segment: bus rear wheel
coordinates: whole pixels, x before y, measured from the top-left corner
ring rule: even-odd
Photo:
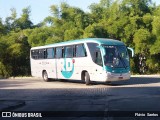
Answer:
[[[46,83],[47,82],[49,81],[48,75],[46,71],[43,71],[43,75],[42,73],[43,79]]]
[[[90,84],[90,77],[88,72],[85,72],[84,81],[85,79],[85,84],[88,85]]]

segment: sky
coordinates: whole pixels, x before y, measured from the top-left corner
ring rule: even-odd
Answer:
[[[71,6],[79,7],[80,8],[86,12],[90,11],[89,10],[88,6],[89,6],[93,3],[99,3],[100,0],[0,0],[0,19],[1,17],[4,22],[5,18],[11,15],[11,11],[10,10],[11,8],[15,8],[17,12],[17,17],[19,17],[22,13],[22,9],[27,7],[30,6],[31,8],[30,20],[35,24],[37,24],[44,20],[46,17],[51,15],[50,8],[50,6],[54,4],[56,5],[60,5],[61,2],[66,2]],[[158,5],[160,4],[160,0],[153,0],[151,1],[155,2],[157,6]]]

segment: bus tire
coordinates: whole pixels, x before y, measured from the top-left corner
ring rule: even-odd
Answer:
[[[90,85],[90,77],[88,72],[85,72],[85,76],[84,77],[85,83],[86,85]]]
[[[49,82],[49,80],[48,75],[46,71],[43,71],[43,75],[42,73],[43,79],[45,82]]]

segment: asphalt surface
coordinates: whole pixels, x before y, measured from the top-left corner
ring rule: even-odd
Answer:
[[[13,113],[14,112],[37,112],[42,113],[42,118],[37,118],[35,119],[67,120],[78,120],[126,120],[130,119],[133,120],[159,120],[160,118],[160,75],[155,75],[153,76],[134,76],[129,80],[125,81],[113,82],[110,84],[100,83],[92,83],[92,85],[86,86],[83,82],[71,80],[65,80],[61,81],[53,80],[50,82],[43,82],[42,79],[34,78],[26,78],[4,79],[0,79],[0,112],[8,111]],[[12,119],[23,119],[20,117],[15,117],[13,114]],[[1,115],[0,119],[7,119],[2,117]],[[22,118],[25,119],[30,119],[28,118]],[[143,116],[145,113],[145,117]],[[148,114],[153,113],[155,114]],[[153,116],[146,116],[151,115]],[[7,118],[8,119],[12,118]]]

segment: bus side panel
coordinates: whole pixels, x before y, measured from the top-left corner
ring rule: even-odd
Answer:
[[[98,65],[94,63],[90,57],[80,57],[78,58],[72,58],[58,59],[57,61],[58,79],[68,79],[81,80],[81,75],[83,71],[84,71],[88,72],[90,76],[90,80],[93,81],[105,81],[101,79],[103,78],[104,80],[104,76],[103,74],[104,72],[103,67]]]
[[[81,77],[82,71],[86,71],[88,72],[92,71],[88,68],[91,68],[88,66],[91,66],[91,60],[87,57],[82,57],[78,58],[74,58],[74,72],[72,78],[73,79],[77,80],[81,80]]]
[[[42,69],[41,60],[36,60],[31,58],[30,61],[31,59],[31,75],[35,77],[42,77]]]
[[[57,78],[56,72],[56,68],[55,59],[45,59],[41,60],[43,59],[36,60],[31,58],[31,72],[32,76],[37,77],[42,77],[43,71],[46,71],[48,75],[48,78]]]
[[[64,59],[62,58],[56,58],[58,59],[54,59],[56,60],[56,64],[57,76],[58,79],[66,79],[68,78],[63,77],[62,72],[64,71],[65,73],[65,68],[64,70],[65,66],[64,67],[65,63],[64,65]]]
[[[91,61],[92,60],[87,57],[80,57],[78,58],[65,58],[57,59],[57,69],[58,79],[68,79],[81,80],[81,75],[82,71],[85,71],[90,72],[91,70],[89,66],[93,66]]]
[[[45,70],[47,72],[48,76],[48,78],[53,78],[57,79],[57,75],[56,66],[56,59],[46,59],[42,60],[42,64],[41,62],[42,66],[41,74],[43,70],[44,71]]]
[[[82,71],[85,71],[89,73],[90,79],[92,81],[105,81],[102,79],[105,79],[106,75],[105,76],[102,74],[106,73],[103,69],[103,67],[98,65],[93,62],[91,58],[87,57],[85,58],[75,58],[74,61],[75,59],[74,68],[74,73],[72,77],[72,79],[79,80],[81,80],[81,77]]]

